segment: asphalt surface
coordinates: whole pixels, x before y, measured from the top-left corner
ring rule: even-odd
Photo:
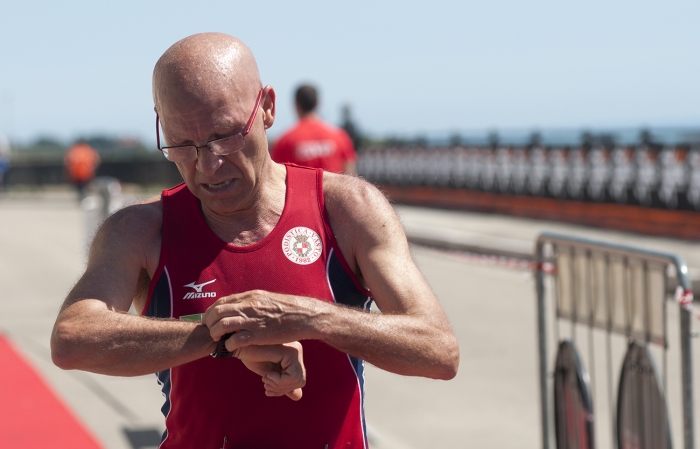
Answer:
[[[398,376],[369,366],[366,375],[366,414],[373,449],[410,449],[448,447],[540,448],[540,433],[536,354],[536,322],[534,284],[530,271],[414,245],[413,256],[444,307],[460,342],[461,360],[458,377],[448,382]],[[0,302],[0,329],[11,338],[77,416],[108,449],[146,448],[164,427],[160,409],[163,399],[154,376],[119,378],[58,369],[50,361],[49,342],[51,329],[63,298],[84,268],[87,235],[94,224],[89,223],[71,191],[11,192],[0,197],[0,282],[4,293]],[[700,265],[700,243],[660,239],[552,223],[484,214],[397,207],[408,234],[462,242],[514,252],[531,252],[537,235],[545,230],[625,243],[681,254],[690,263],[692,276]],[[694,348],[695,360],[700,359],[700,353]],[[675,424],[681,416],[671,414]],[[669,379],[676,375],[670,369]],[[135,196],[148,196],[138,191]]]

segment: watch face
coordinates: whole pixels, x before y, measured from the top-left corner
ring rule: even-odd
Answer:
[[[233,357],[233,353],[229,352],[226,348],[225,343],[227,339],[233,335],[233,333],[230,333],[223,335],[221,339],[217,343],[216,350],[210,355],[214,358],[229,358]]]
[[[592,402],[589,393],[588,376],[583,367],[577,351],[573,343],[569,339],[560,343],[557,355],[554,383],[554,403],[556,440],[558,449],[592,449],[594,445],[594,419]]]
[[[648,347],[639,341],[633,340],[629,344],[627,353],[625,357],[619,383],[617,411],[617,439],[619,448],[658,449],[670,449],[672,445],[665,396],[656,365]]]

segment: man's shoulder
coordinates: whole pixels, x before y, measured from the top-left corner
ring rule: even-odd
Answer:
[[[386,197],[377,187],[359,177],[328,172],[324,172],[323,183],[324,202],[330,218],[336,220],[341,219],[355,222],[367,220],[368,221],[380,218],[386,214],[394,214],[393,209]]]
[[[90,251],[91,259],[106,261],[110,264],[140,264],[141,268],[146,268],[151,276],[157,268],[160,250],[162,222],[163,217],[161,200],[159,196],[122,208],[108,217],[99,228],[93,240]]]
[[[152,238],[159,235],[162,227],[163,215],[162,198],[158,195],[131,205],[125,207],[117,211],[108,217],[102,225],[103,231],[118,237],[133,240]]]
[[[367,256],[370,252],[383,251],[396,245],[406,245],[406,239],[398,215],[383,193],[376,187],[359,177],[324,172],[324,192],[325,206],[331,228],[341,251],[349,265],[356,273],[358,268],[357,262],[358,258]]]

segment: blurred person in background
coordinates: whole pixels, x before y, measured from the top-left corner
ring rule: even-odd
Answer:
[[[68,150],[64,158],[64,162],[70,182],[75,185],[79,196],[79,200],[83,199],[85,195],[85,186],[90,183],[95,176],[96,170],[100,162],[99,154],[89,145],[83,142],[78,142]]]
[[[306,84],[298,87],[295,93],[295,108],[299,121],[295,126],[278,139],[272,150],[271,156],[274,161],[280,163],[292,163],[308,167],[319,168],[335,173],[356,174],[356,163],[357,157],[352,140],[344,130],[329,124],[320,119],[316,111],[318,104],[318,92],[314,86]]]
[[[7,184],[7,175],[10,169],[11,147],[9,140],[4,136],[0,134],[0,190],[4,190]]]

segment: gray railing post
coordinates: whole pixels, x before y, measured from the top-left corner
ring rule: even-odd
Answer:
[[[692,315],[690,311],[684,307],[680,307],[680,329],[681,363],[682,396],[683,418],[684,449],[694,449],[695,445],[694,436],[694,419],[692,361],[692,330],[691,321]],[[689,278],[687,267],[682,260],[675,258],[675,263],[679,286],[686,292],[692,292],[692,284]]]
[[[689,311],[682,307],[680,319],[681,334],[682,368],[684,423],[683,421],[685,449],[694,449],[694,433],[693,422],[694,418],[693,401],[692,369],[691,334],[691,315]]]
[[[547,377],[547,351],[546,330],[545,289],[545,274],[543,269],[544,257],[544,244],[538,241],[536,251],[536,275],[538,330],[539,373],[542,434],[542,449],[549,449],[549,407]]]

